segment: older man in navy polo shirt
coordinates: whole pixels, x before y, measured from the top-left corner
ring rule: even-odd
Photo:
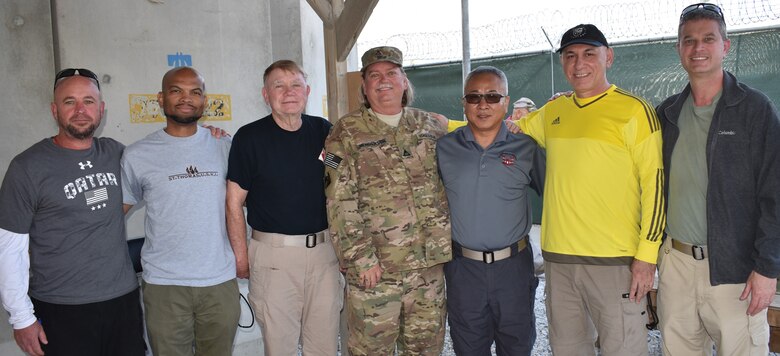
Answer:
[[[453,260],[445,265],[450,330],[455,352],[459,355],[489,355],[491,344],[495,341],[498,355],[530,355],[536,336],[533,308],[535,291],[539,280],[534,275],[533,256],[527,236],[532,224],[532,215],[528,193],[529,186],[541,194],[543,189],[545,162],[544,153],[534,140],[522,134],[511,134],[503,124],[510,101],[506,75],[495,67],[483,66],[473,70],[466,78],[463,101],[468,124],[441,138],[437,143],[437,156],[451,211],[453,250]]]

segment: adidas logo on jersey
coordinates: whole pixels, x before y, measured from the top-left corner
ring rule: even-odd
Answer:
[[[560,124],[560,117],[557,117],[557,118],[553,120],[551,124],[553,125],[557,125]]]

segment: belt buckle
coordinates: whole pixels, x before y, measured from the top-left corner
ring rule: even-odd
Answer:
[[[306,245],[304,245],[308,248],[312,248],[316,247],[317,243],[317,235],[315,234],[307,234],[306,237]]]
[[[495,260],[493,252],[489,251],[487,252],[483,252],[483,262],[487,264],[491,264],[496,261]]]
[[[703,248],[699,246],[693,245],[691,248],[693,258],[696,260],[703,260],[705,257],[704,250]]]

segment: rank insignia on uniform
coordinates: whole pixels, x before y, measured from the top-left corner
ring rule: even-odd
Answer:
[[[342,160],[342,158],[330,152],[326,153],[323,163],[327,166],[334,169],[337,169],[339,165]]]
[[[506,152],[502,152],[499,156],[505,166],[510,166],[514,165],[516,161],[516,157],[514,154]]]

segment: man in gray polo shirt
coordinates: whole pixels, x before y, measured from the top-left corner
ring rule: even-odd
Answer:
[[[473,70],[466,78],[463,103],[469,124],[441,138],[437,143],[437,157],[451,212],[453,248],[453,260],[444,266],[447,288],[447,307],[451,336],[456,354],[490,354],[491,344],[495,341],[498,354],[513,355],[530,355],[536,336],[533,306],[538,279],[534,276],[533,257],[527,236],[532,224],[528,186],[541,193],[543,189],[545,162],[544,153],[534,140],[522,134],[511,134],[503,124],[510,101],[505,73],[494,67],[482,66]]]

